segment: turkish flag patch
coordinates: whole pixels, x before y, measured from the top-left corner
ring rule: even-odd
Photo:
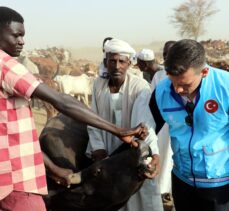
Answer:
[[[214,100],[209,100],[205,102],[204,106],[205,110],[209,113],[213,113],[217,111],[218,109],[218,103]]]

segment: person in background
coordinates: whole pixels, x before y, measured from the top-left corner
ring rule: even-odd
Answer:
[[[158,139],[158,143],[160,158],[161,169],[160,173],[156,179],[157,179],[161,194],[162,194],[162,198],[164,206],[172,207],[171,186],[171,171],[173,163],[172,160],[172,151],[170,145],[170,138],[168,132],[168,127],[166,123],[158,135],[157,133]],[[149,73],[152,73],[152,78],[150,77],[145,77],[147,80],[151,85],[152,92],[155,88],[158,82],[166,77],[166,73],[163,66],[160,65],[160,66],[155,63],[154,53],[152,50],[148,49],[144,49],[139,52],[137,57],[138,59],[138,65],[141,70],[145,76]],[[169,41],[165,43],[163,50],[163,59],[165,60],[167,53],[169,49],[175,41]]]
[[[149,171],[153,173],[146,173],[147,178],[154,178],[159,172],[159,158],[157,144],[157,139],[153,128],[154,124],[148,105],[151,94],[151,90],[149,84],[143,79],[128,72],[128,70],[131,64],[131,57],[135,54],[135,50],[126,42],[118,39],[111,39],[104,47],[106,55],[106,64],[109,75],[109,78],[104,78],[98,77],[94,84],[92,98],[92,110],[103,118],[114,123],[115,124],[120,127],[128,127],[142,121],[148,126],[149,134],[145,141],[149,144],[153,154],[151,163],[149,166]],[[161,198],[157,184],[154,179],[146,179],[140,190],[131,197],[127,203],[121,210],[136,211],[149,211],[159,211],[163,210]],[[95,160],[99,160],[107,157],[122,144],[115,136],[108,132],[89,126],[88,128],[89,138],[89,143],[86,151],[88,156]]]
[[[105,44],[114,38],[110,37],[106,37],[103,41],[102,49],[103,55],[103,60],[100,65],[99,68],[99,76],[103,78],[108,78],[108,74],[106,66],[106,54],[104,48]]]
[[[158,65],[155,59],[155,56],[153,51],[149,49],[142,49],[137,55],[137,65],[139,68],[143,73],[143,78],[150,83],[151,83],[152,79],[153,79],[154,75],[157,71],[161,70],[163,68],[159,65]]]
[[[149,105],[156,124],[156,133],[158,133],[165,122],[169,125],[169,131],[173,153],[172,188],[172,193],[176,211],[200,211],[204,210],[213,211],[224,211],[229,210],[229,125],[229,73],[225,71],[211,67],[206,64],[206,57],[204,48],[199,42],[189,39],[184,39],[176,42],[170,49],[165,61],[165,67],[168,77],[160,82],[152,94]]]
[[[146,126],[140,125],[133,129],[123,129],[103,119],[97,115],[71,96],[60,93],[52,89],[37,79],[21,64],[14,58],[19,56],[23,48],[24,44],[23,38],[25,34],[24,23],[23,17],[17,12],[10,8],[1,6],[0,9],[0,102],[0,210],[27,211],[45,211],[45,206],[41,195],[47,194],[46,178],[44,164],[48,171],[52,172],[54,180],[60,181],[64,184],[68,183],[68,175],[72,173],[70,169],[64,169],[57,166],[43,153],[43,157],[40,147],[37,133],[29,102],[32,97],[36,97],[52,104],[56,109],[72,118],[102,129],[106,130],[113,134],[118,136],[121,140],[127,143],[131,143],[135,146],[138,144],[132,139],[134,135],[144,139],[147,134]]]
[[[158,144],[160,157],[161,169],[160,173],[158,177],[158,181],[160,189],[162,195],[162,199],[164,206],[170,207],[170,208],[174,206],[171,191],[171,172],[173,164],[172,157],[172,150],[170,144],[170,139],[168,125],[166,122],[163,127],[157,135],[158,137]],[[154,91],[156,87],[156,86],[159,82],[167,77],[166,71],[165,70],[163,65],[163,68],[155,73],[155,74],[152,80],[151,85],[152,91]],[[164,44],[163,51],[163,60],[165,61],[169,50],[175,43],[177,41],[168,41]]]
[[[156,72],[151,82],[152,89],[154,90],[156,86],[159,82],[167,77],[167,74],[164,68],[164,66],[160,66],[162,67],[161,70]],[[164,45],[163,50],[163,58],[164,62],[165,62],[169,49],[174,45],[176,41],[170,40],[171,41],[167,41]]]

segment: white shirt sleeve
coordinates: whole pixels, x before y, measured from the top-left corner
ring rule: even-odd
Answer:
[[[159,154],[158,145],[157,141],[158,139],[155,133],[155,122],[152,115],[149,107],[149,103],[151,95],[151,93],[150,89],[148,89],[142,91],[135,101],[132,112],[131,125],[131,127],[135,127],[136,126],[140,123],[143,122],[147,126],[149,134],[146,139],[145,142],[148,143],[151,149],[153,154]]]
[[[165,70],[161,70],[157,72],[156,72],[153,78],[151,83],[151,87],[152,91],[154,90],[156,86],[159,82],[167,77],[166,72]]]
[[[100,130],[100,129],[90,126],[87,127],[89,138],[88,145],[86,151],[86,155],[89,157],[91,157],[91,153],[96,150],[101,149],[106,149],[105,144],[103,140],[102,130]],[[92,104],[91,108],[94,112],[98,114],[97,101],[96,103],[95,94],[95,86],[93,87],[92,100]]]

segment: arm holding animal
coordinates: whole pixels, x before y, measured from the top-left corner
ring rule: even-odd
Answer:
[[[58,110],[64,114],[82,122],[101,129],[106,130],[119,137],[122,141],[134,145],[132,146],[137,146],[137,142],[134,141],[134,136],[144,139],[147,134],[147,130],[144,124],[139,124],[136,128],[128,129],[120,128],[98,116],[84,105],[72,97],[68,95],[58,92],[50,88],[42,82],[35,90],[32,95],[32,96],[48,102],[54,106]]]
[[[44,152],[42,152],[43,154],[44,163],[46,168],[49,173],[49,176],[59,184],[66,186],[68,186],[72,183],[71,182],[69,178],[69,175],[73,174],[73,171],[70,169],[68,169],[62,168],[54,164]]]

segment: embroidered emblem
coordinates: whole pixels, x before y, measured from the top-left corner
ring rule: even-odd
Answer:
[[[217,111],[218,109],[218,103],[214,100],[209,100],[205,102],[204,106],[205,110],[209,113],[213,113]]]

